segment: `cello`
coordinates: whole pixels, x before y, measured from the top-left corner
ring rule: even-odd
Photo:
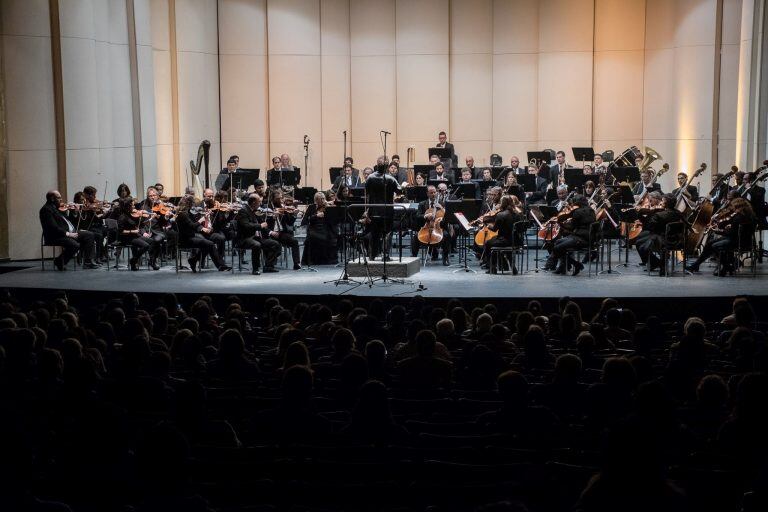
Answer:
[[[486,214],[482,215],[470,224],[483,224],[482,228],[475,234],[475,243],[482,248],[486,242],[496,237],[499,234],[493,228],[493,222],[484,222],[482,218],[489,217],[495,217],[500,211],[500,204],[498,205],[494,205]]]
[[[427,209],[424,213],[425,217],[429,216],[424,225],[419,231],[417,236],[419,241],[423,244],[428,245],[436,245],[442,242],[443,238],[443,229],[441,224],[445,214],[445,210],[437,202],[435,207]]]

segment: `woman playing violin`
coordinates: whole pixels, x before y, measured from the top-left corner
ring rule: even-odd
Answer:
[[[160,198],[160,192],[153,186],[149,186],[146,192],[146,199],[139,204],[137,208],[145,212],[155,214],[148,218],[147,227],[156,243],[161,244],[164,240],[167,246],[175,250],[178,237],[176,231],[172,229],[175,218],[175,207],[169,203],[163,203]]]
[[[156,260],[160,249],[160,244],[153,236],[148,227],[148,219],[155,214],[134,208],[134,201],[132,197],[124,197],[118,201],[118,228],[121,241],[132,246],[132,256],[129,261],[131,270],[137,272],[139,260],[144,253],[149,252],[149,266],[154,270],[160,270]]]

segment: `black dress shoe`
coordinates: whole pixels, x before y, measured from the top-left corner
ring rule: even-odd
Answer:
[[[131,258],[129,261],[131,271],[137,271],[139,270],[138,263],[138,259],[136,258]]]
[[[150,268],[151,268],[156,271],[160,270],[160,267],[157,262],[156,259],[152,259],[151,261],[150,259]]]
[[[444,266],[450,266],[450,263],[448,259],[443,259],[442,264]]]
[[[188,263],[193,273],[195,273],[198,271],[197,266],[198,261],[196,257],[192,257],[188,259]]]
[[[233,268],[227,265],[223,265],[218,268],[218,271],[223,272],[231,271],[232,269]]]
[[[97,269],[101,268],[101,266],[91,261],[92,262],[86,262],[83,264],[83,268],[86,269]]]
[[[55,269],[59,271],[63,271],[66,269],[65,268],[61,259],[57,257],[58,258],[54,258],[53,262]]]
[[[701,270],[699,270],[699,266],[695,265],[687,265],[683,268],[687,271],[693,273],[697,273]]]
[[[518,271],[516,267],[513,267],[512,270],[512,274],[514,275],[518,275]]]
[[[264,269],[264,273],[276,273],[280,271],[276,268],[274,267],[265,267]]]
[[[553,273],[555,274],[562,275],[566,274],[566,270],[565,266],[559,266]]]
[[[574,265],[573,276],[575,276],[579,274],[582,269],[583,271],[584,266],[583,264],[579,262],[575,262]]]
[[[301,268],[302,268],[300,264],[294,264],[293,269],[294,270],[301,270]]]
[[[251,275],[259,275],[261,274],[260,270],[256,269],[253,269],[251,273],[253,274]]]

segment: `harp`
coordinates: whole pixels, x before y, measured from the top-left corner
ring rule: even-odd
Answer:
[[[203,164],[205,168],[204,176],[206,187],[209,185],[209,153],[211,143],[207,140],[203,140],[198,147],[197,157],[196,161],[190,159],[190,171],[191,187],[196,198],[202,198],[203,194],[203,187],[199,177]]]

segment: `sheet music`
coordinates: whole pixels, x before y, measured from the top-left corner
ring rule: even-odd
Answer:
[[[466,231],[470,231],[471,227],[469,222],[462,212],[454,212],[454,217],[458,220],[460,224]]]

